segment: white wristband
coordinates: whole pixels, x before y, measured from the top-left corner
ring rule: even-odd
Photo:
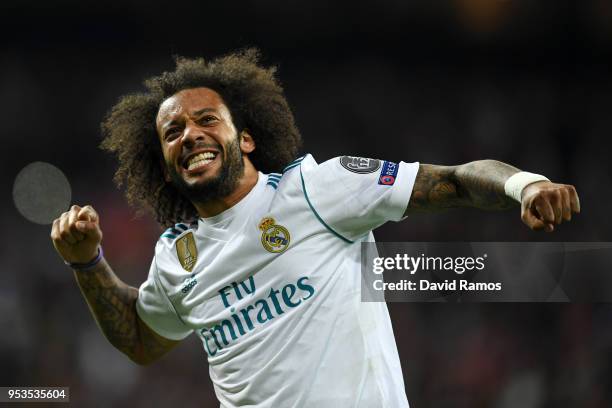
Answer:
[[[530,184],[541,181],[549,181],[549,179],[544,176],[532,173],[526,172],[518,172],[511,176],[505,183],[504,188],[506,195],[515,199],[516,201],[521,202],[521,195],[524,188]]]

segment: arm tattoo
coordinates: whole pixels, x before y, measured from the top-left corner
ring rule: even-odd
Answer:
[[[107,262],[103,259],[95,268],[85,271],[74,271],[76,279],[94,317],[103,333],[110,343],[134,361],[141,364],[146,364],[158,358],[178,343],[164,338],[156,334],[143,323],[137,315],[136,308],[136,302],[138,295],[138,290],[122,282],[113,272]]]
[[[457,166],[440,166],[425,164],[420,165],[410,201],[406,213],[437,211],[455,207],[473,207],[490,210],[499,210],[511,208],[517,204],[514,200],[506,196],[504,189],[505,182],[508,178],[519,170],[507,164],[493,160],[481,160]]]

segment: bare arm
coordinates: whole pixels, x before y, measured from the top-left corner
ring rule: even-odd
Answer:
[[[161,337],[148,327],[139,317],[136,311],[137,289],[122,282],[114,273],[106,261],[102,259],[94,268],[86,270],[74,270],[74,274],[80,288],[99,327],[111,344],[138,364],[147,364],[157,359],[176,346],[178,342]],[[64,260],[74,263],[84,263],[94,258],[102,238],[97,213],[89,206],[83,207],[73,206],[70,210],[54,221],[51,234],[54,246]]]
[[[520,204],[506,195],[504,186],[509,177],[520,171],[516,168],[502,162],[491,160],[480,160],[457,166],[441,166],[426,164],[420,165],[406,213],[438,211],[456,207],[473,207],[489,210],[501,210],[516,207]],[[531,183],[521,191],[521,220],[533,230],[555,231],[553,226],[572,219],[572,213],[580,213],[580,202],[574,186],[546,181]]]
[[[74,274],[95,320],[103,333],[112,345],[125,354],[133,361],[140,364],[148,364],[165,354],[179,343],[159,336],[142,321],[136,311],[136,302],[138,295],[138,290],[122,282],[113,272],[107,262],[103,259],[94,269],[85,271],[74,270]]]
[[[421,164],[418,172],[410,201],[406,213],[438,211],[455,207],[475,207],[490,210],[499,210],[511,208],[517,206],[517,202],[506,196],[504,189],[505,182],[510,176],[519,171],[516,167],[494,160],[480,160],[457,166],[442,166],[427,164]]]

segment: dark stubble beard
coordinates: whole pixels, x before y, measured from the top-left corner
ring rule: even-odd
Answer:
[[[225,145],[226,158],[222,158],[221,167],[218,176],[201,183],[190,185],[186,183],[173,167],[168,169],[173,184],[181,194],[193,203],[205,203],[217,199],[229,196],[236,188],[240,179],[244,173],[244,164],[238,138],[237,136],[232,141]]]

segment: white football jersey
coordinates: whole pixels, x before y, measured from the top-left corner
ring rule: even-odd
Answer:
[[[317,164],[309,154],[289,164],[282,174],[260,174],[256,186],[238,203],[217,216],[201,219],[193,225],[178,224],[164,233],[158,241],[147,281],[140,286],[137,309],[142,320],[163,337],[179,341],[195,331],[208,357],[210,375],[221,407],[298,407],[337,408],[408,407],[401,368],[386,303],[361,302],[360,243],[373,240],[371,230],[390,220],[400,221],[407,207],[418,169],[418,163],[399,163],[345,156]]]

